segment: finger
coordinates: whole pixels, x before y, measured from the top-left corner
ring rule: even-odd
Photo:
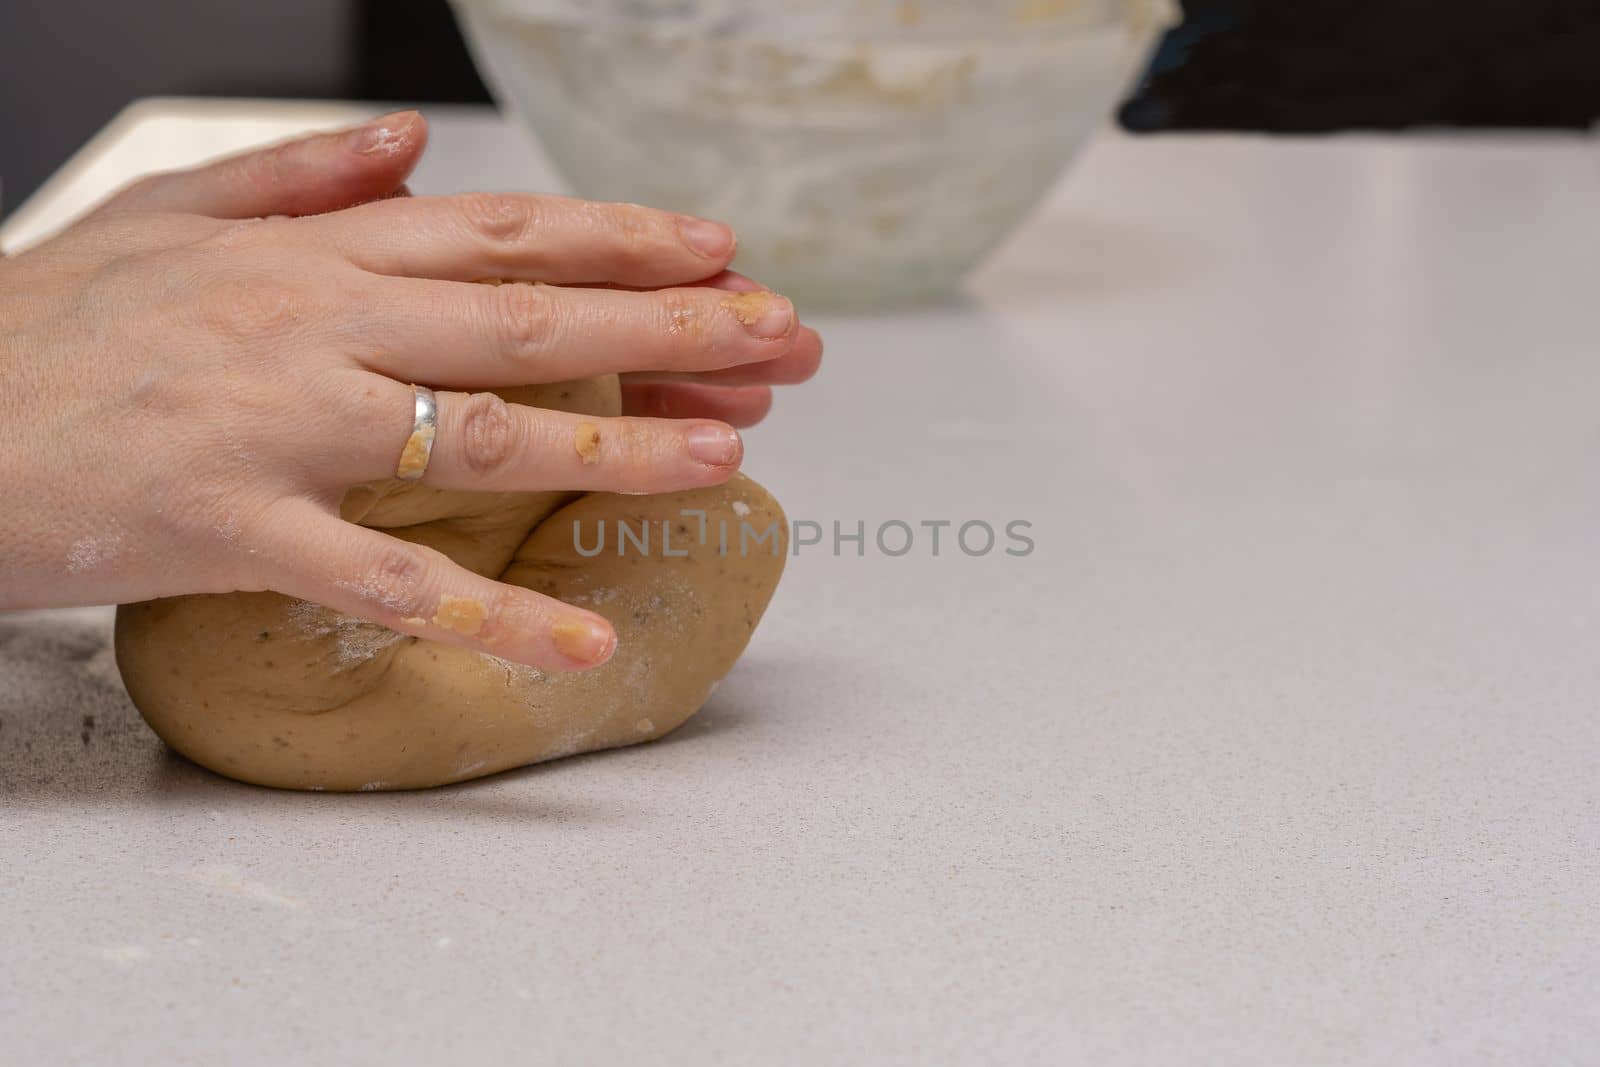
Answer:
[[[667,492],[719,484],[729,479],[743,460],[743,444],[734,428],[718,421],[626,417],[605,418],[508,403],[494,393],[436,393],[437,412],[435,434],[423,483],[435,488],[507,492],[578,490],[641,493]],[[368,393],[385,414],[372,417],[372,430],[343,430],[339,447],[325,449],[315,461],[333,483],[344,485],[394,476],[413,432],[414,391],[391,381]]]
[[[821,337],[813,328],[801,326],[791,351],[771,361],[744,365],[737,368],[685,375],[669,373],[652,378],[648,373],[637,373],[628,377],[638,383],[653,381],[666,382],[678,380],[718,386],[775,385],[799,384],[812,378],[819,368],[824,349]],[[699,284],[730,292],[770,291],[766,287],[745,275],[729,270]],[[736,425],[750,425],[733,419],[724,419]]]
[[[534,384],[636,370],[706,371],[779,358],[793,349],[799,329],[791,302],[770,292],[734,293],[695,287],[640,292],[537,285],[464,285],[395,278],[378,280],[365,302],[364,314],[348,340],[362,365],[388,377],[440,387],[487,387]]]
[[[301,216],[329,212],[396,194],[420,158],[427,141],[427,122],[414,110],[383,116],[354,129],[310,136],[216,161],[193,169],[149,176],[124,190],[105,205],[101,211],[175,211],[224,218],[250,218],[277,215]]]
[[[718,274],[702,279],[693,281],[693,286],[717,289],[729,292],[769,291],[772,290],[739,273],[729,270],[724,270]],[[647,291],[660,286],[642,286],[589,282],[581,287],[596,288],[621,289],[631,291]]]
[[[629,204],[593,202],[547,195],[474,193],[442,197],[421,197],[368,204],[313,221],[315,230],[333,243],[355,264],[378,274],[460,281],[501,278],[569,285],[610,284],[649,288],[689,284],[722,272],[734,255],[735,237],[726,225]]]
[[[763,290],[768,288],[745,275],[731,270],[727,270],[703,281],[699,284],[709,287],[732,292],[745,292]]]
[[[820,335],[810,328],[802,327],[797,332],[792,346],[781,355],[768,361],[697,372],[669,371],[641,371],[630,373],[627,378],[635,384],[680,382],[719,386],[784,385],[800,384],[812,378],[820,367],[823,351]]]
[[[765,386],[722,387],[689,383],[635,383],[625,380],[620,391],[625,415],[675,419],[714,419],[738,428],[756,425],[769,413],[773,400],[772,390]]]
[[[310,501],[296,501],[276,514],[262,544],[278,561],[268,584],[276,590],[388,628],[398,633],[465,647],[542,669],[562,671],[584,670],[604,663],[615,652],[616,632],[603,617],[528,590],[499,583],[462,568],[438,551],[346,522]]]

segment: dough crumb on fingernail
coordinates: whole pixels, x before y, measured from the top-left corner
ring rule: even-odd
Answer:
[[[789,300],[769,291],[756,291],[729,293],[720,300],[720,306],[731,312],[752,337],[776,341],[789,335],[794,326],[794,310]]]
[[[592,423],[584,422],[577,427],[575,435],[575,448],[582,462],[587,465],[598,463],[600,459],[601,443],[601,435],[600,428]]]
[[[402,620],[403,624],[414,626],[426,626],[427,620],[421,617],[409,617]]]
[[[482,630],[486,616],[486,610],[483,604],[474,599],[443,595],[440,600],[438,609],[431,622],[443,629],[469,636],[476,635]]]
[[[772,305],[771,294],[764,291],[757,291],[729,293],[720,302],[722,307],[729,310],[745,326],[755,325],[761,317]]]
[[[611,643],[610,637],[583,623],[571,622],[561,622],[552,627],[552,635],[555,646],[563,655],[581,662],[596,662],[604,657]]]

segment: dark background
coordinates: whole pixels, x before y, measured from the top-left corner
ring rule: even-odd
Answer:
[[[1136,131],[1175,128],[1321,132],[1354,128],[1390,129],[1422,126],[1587,128],[1600,119],[1600,0],[1239,0],[1186,0],[1184,25],[1170,35],[1156,56],[1147,83],[1122,112],[1123,123]]]
[[[1600,0],[1186,0],[1185,23],[1162,43],[1144,85],[1121,110],[1123,124],[1132,130],[1227,129],[1303,132],[1418,126],[1587,128],[1600,119]],[[279,0],[248,4],[235,0],[0,0],[0,211],[14,207],[129,100],[150,95],[288,96],[412,102],[488,100],[443,0]]]

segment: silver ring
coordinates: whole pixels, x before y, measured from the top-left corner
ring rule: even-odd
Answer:
[[[396,477],[403,481],[419,481],[424,475],[428,467],[436,434],[437,422],[437,404],[434,392],[426,386],[413,385],[414,397],[414,420],[411,434],[403,450],[396,469]]]

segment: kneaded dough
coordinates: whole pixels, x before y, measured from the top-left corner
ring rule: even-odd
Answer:
[[[776,500],[742,474],[723,486],[655,496],[441,491],[395,479],[356,487],[343,500],[344,518],[443,552],[468,569],[593,610],[613,622],[620,639],[615,656],[602,667],[582,673],[547,673],[454,646],[416,639],[276,593],[239,593],[166,599],[120,607],[116,627],[117,661],[134,704],[163,740],[192,760],[228,777],[273,787],[338,791],[412,789],[457,782],[536,762],[659,738],[691,717],[742,653],[781,577],[788,524]],[[498,391],[509,402],[605,417],[621,412],[616,377]],[[636,537],[648,526],[651,543],[644,553],[631,540],[619,555],[619,523]],[[574,522],[584,552],[593,552],[603,523],[605,550],[588,558],[575,549]],[[441,604],[456,629],[470,624],[469,614]],[[663,522],[671,529],[666,552],[661,541]],[[741,550],[740,526],[752,532]]]

